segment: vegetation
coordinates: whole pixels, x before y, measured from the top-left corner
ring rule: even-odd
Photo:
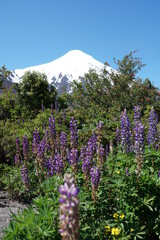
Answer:
[[[72,94],[64,93],[57,97],[57,93],[54,87],[50,89],[45,75],[34,72],[27,72],[23,77],[22,81],[17,88],[16,95],[11,91],[4,90],[0,98],[1,109],[0,128],[0,156],[1,160],[0,169],[0,187],[8,191],[10,198],[29,203],[29,207],[17,215],[12,214],[10,224],[4,232],[3,239],[47,239],[96,239],[147,239],[160,239],[160,205],[159,201],[160,193],[160,127],[158,119],[160,112],[159,105],[160,101],[158,89],[154,87],[148,79],[144,81],[137,77],[137,73],[144,65],[140,59],[134,57],[135,52],[131,52],[120,61],[117,61],[118,69],[117,74],[104,71],[99,75],[93,70],[86,74],[84,84],[74,82]]]
[[[51,103],[54,103],[56,98],[57,93],[54,86],[49,86],[46,75],[38,72],[33,71],[33,72],[28,71],[23,75],[22,80],[18,86],[17,89],[17,95],[20,106],[24,106],[30,111],[36,113],[41,109],[42,105],[42,101],[43,101],[43,105],[47,107],[47,108],[50,107]]]
[[[5,79],[10,75],[10,71],[6,69],[6,68],[4,64],[0,69],[0,89],[3,89],[3,84]]]

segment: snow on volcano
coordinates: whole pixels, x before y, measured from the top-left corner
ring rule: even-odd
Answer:
[[[16,82],[18,83],[26,71],[37,71],[41,73],[45,73],[47,77],[49,84],[51,84],[55,86],[59,93],[61,93],[62,92],[64,87],[65,87],[67,91],[70,91],[70,84],[74,81],[72,80],[80,81],[83,79],[85,74],[89,72],[90,69],[94,69],[97,73],[100,73],[104,68],[104,66],[109,73],[113,71],[112,67],[107,66],[93,58],[93,57],[79,50],[72,50],[67,53],[63,56],[49,63],[39,65],[26,68],[22,69],[17,69],[13,71],[12,72],[11,78],[10,78],[12,82]]]

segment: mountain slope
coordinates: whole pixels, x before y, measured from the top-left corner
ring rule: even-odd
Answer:
[[[91,69],[97,70],[95,71],[99,73],[102,69],[104,69],[104,64],[96,60],[91,56],[79,50],[72,50],[63,56],[49,63],[44,64],[36,66],[29,67],[24,69],[17,69],[13,71],[12,70],[11,81],[15,82],[19,82],[21,78],[26,71],[37,71],[41,73],[45,73],[47,75],[48,81],[49,83],[54,85],[60,94],[62,91],[63,87],[65,87],[67,91],[70,91],[70,85],[73,81],[74,80],[81,81],[81,79],[83,79],[85,73],[89,73],[87,72]],[[110,73],[113,69],[108,66],[105,66],[106,70]]]

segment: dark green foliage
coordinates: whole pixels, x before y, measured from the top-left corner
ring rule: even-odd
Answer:
[[[0,89],[3,89],[3,83],[6,78],[7,80],[7,78],[10,74],[11,72],[8,70],[7,69],[4,64],[0,69]]]
[[[135,105],[141,105],[144,111],[148,105],[153,105],[157,106],[157,111],[160,100],[158,89],[155,88],[147,78],[144,82],[139,78],[135,76],[138,72],[144,65],[139,58],[132,56],[136,52],[132,52],[126,56],[120,61],[119,59],[117,62],[118,68],[118,72],[109,73],[105,70],[99,75],[93,70],[88,74],[85,75],[84,85],[80,83],[75,82],[73,90],[73,106],[79,110],[81,114],[86,115],[90,118],[95,118],[96,115],[104,112],[112,112],[115,116],[120,114],[123,109],[132,110]]]
[[[15,101],[16,101],[16,97],[15,94],[14,94],[12,89],[8,90],[4,89],[2,94],[0,96],[0,120],[4,120],[12,118],[11,117],[11,113],[16,106]]]
[[[22,213],[17,216],[13,214],[12,215],[12,221],[11,221],[9,226],[3,239],[9,240],[10,239],[35,239],[33,240],[39,239],[43,240],[56,239],[60,239],[60,236],[58,230],[58,215],[59,217],[58,208],[58,203],[59,194],[57,190],[61,182],[61,180],[57,178],[53,177],[53,178],[48,179],[41,187],[44,192],[43,191],[44,197],[40,196],[34,199],[32,206],[27,209],[25,209]]]
[[[146,65],[144,64],[143,64],[141,59],[137,57],[134,57],[133,54],[134,54],[138,51],[134,51],[124,56],[125,57],[121,60],[115,61],[116,62],[118,66],[118,70],[122,75],[129,76],[131,80],[135,78],[135,75],[140,71],[138,70],[142,70],[140,69]]]
[[[22,81],[17,87],[18,100],[20,105],[27,108],[32,112],[37,113],[42,107],[42,102],[43,100],[43,105],[48,108],[51,104],[52,103],[54,104],[57,93],[54,87],[52,86],[50,87],[48,83],[46,75],[38,72],[33,71],[33,72],[28,71],[28,72],[25,73],[22,78]]]

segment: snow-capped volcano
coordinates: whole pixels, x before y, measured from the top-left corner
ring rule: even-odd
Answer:
[[[21,78],[27,70],[28,71],[37,71],[41,73],[45,73],[47,76],[49,84],[53,84],[55,86],[59,93],[62,92],[63,87],[65,87],[67,91],[70,91],[70,82],[71,84],[73,80],[81,81],[86,73],[88,73],[90,69],[94,69],[95,71],[99,73],[102,69],[104,69],[104,64],[98,61],[91,56],[79,50],[72,50],[63,56],[49,63],[44,64],[30,67],[22,69],[17,69],[13,71],[12,72],[11,78],[12,82],[19,82]],[[113,69],[108,66],[105,66],[106,70],[110,73]]]

